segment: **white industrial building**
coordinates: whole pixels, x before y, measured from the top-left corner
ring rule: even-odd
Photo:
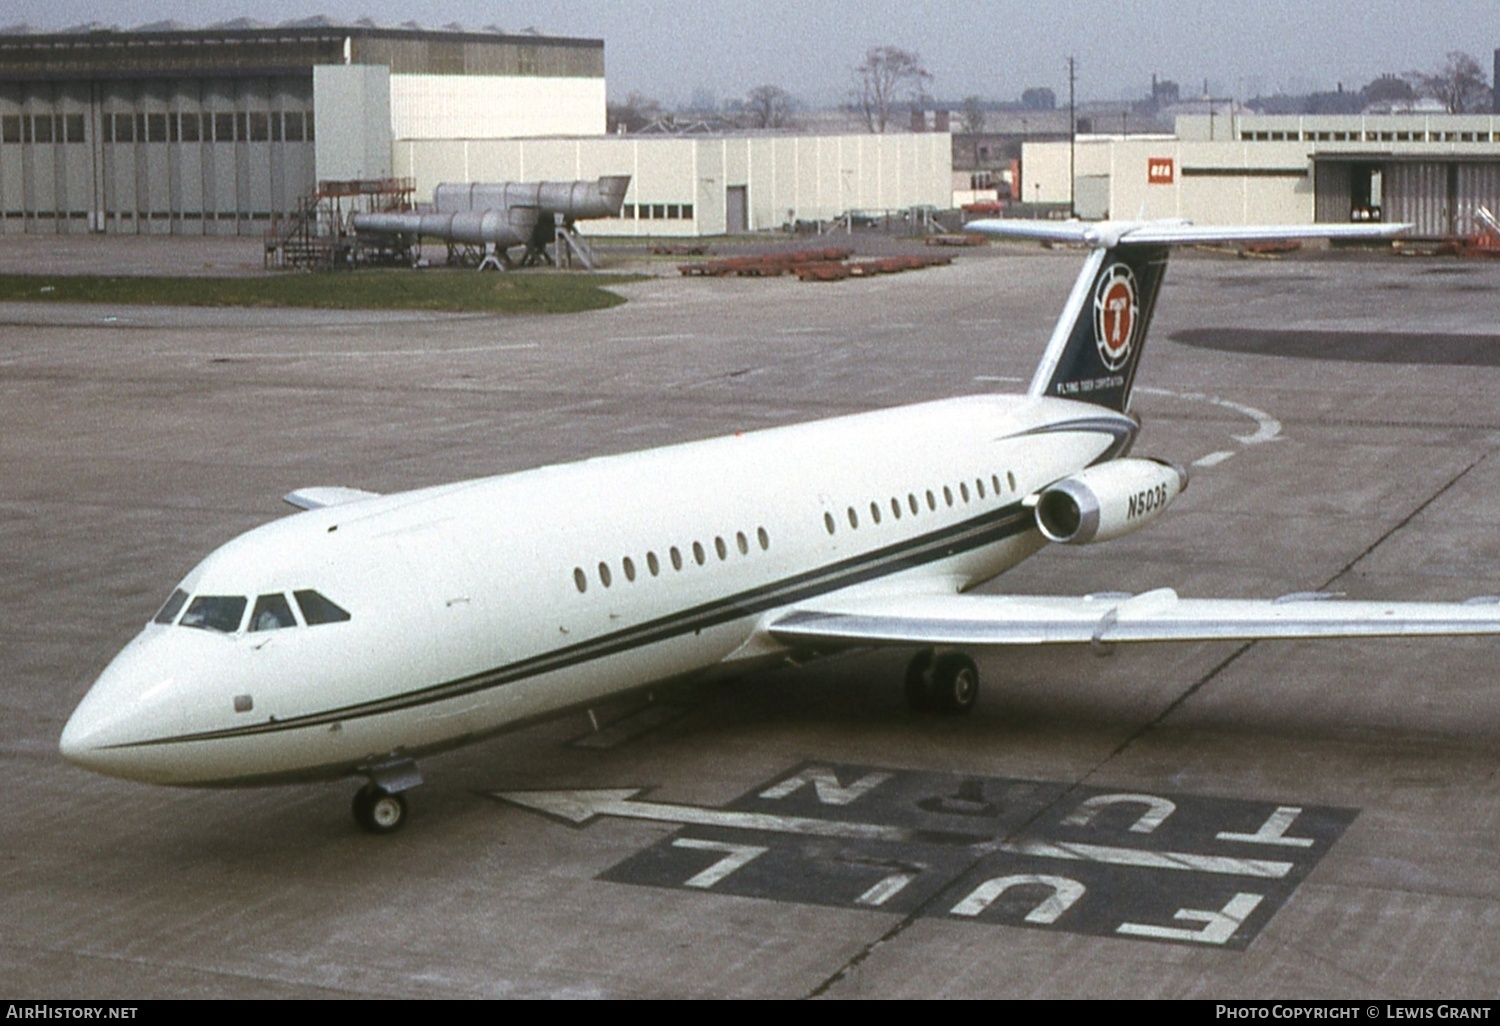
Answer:
[[[1203,224],[1342,222],[1376,219],[1414,224],[1417,237],[1442,237],[1468,233],[1477,206],[1500,212],[1500,115],[1396,114],[1382,115],[1282,116],[1240,114],[1178,117],[1174,136],[1080,136],[1071,148],[1068,141],[1024,144],[1020,195],[1026,202],[1069,203],[1071,166],[1074,170],[1071,198],[1083,218],[1184,217]]]
[[[592,180],[604,175],[631,175],[622,218],[588,222],[589,235],[698,236],[777,228],[797,220],[827,220],[851,211],[884,212],[920,207],[947,208],[951,199],[951,138],[946,132],[921,134],[802,136],[789,135],[627,136],[493,140],[465,139],[397,139],[393,173],[416,180],[418,196],[428,196],[435,185],[444,181]]]

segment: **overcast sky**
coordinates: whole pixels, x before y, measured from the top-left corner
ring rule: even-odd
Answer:
[[[618,98],[633,90],[674,105],[706,92],[721,100],[739,98],[759,83],[777,84],[811,104],[837,103],[847,94],[855,66],[869,46],[892,45],[918,51],[934,77],[930,92],[941,98],[1015,99],[1028,86],[1048,86],[1066,100],[1066,56],[1077,56],[1079,99],[1110,99],[1145,95],[1153,72],[1181,83],[1183,95],[1199,93],[1206,78],[1213,94],[1240,96],[1361,86],[1384,71],[1438,70],[1450,50],[1465,50],[1477,56],[1488,73],[1500,38],[1500,0],[1075,0],[491,0],[150,0],[0,0],[0,22],[54,30],[98,19],[127,28],[171,18],[195,26],[243,16],[271,23],[338,11],[350,20],[364,16],[393,25],[412,20],[433,28],[456,22],[474,28],[495,24],[512,31],[534,26],[543,33],[604,39],[610,94]]]

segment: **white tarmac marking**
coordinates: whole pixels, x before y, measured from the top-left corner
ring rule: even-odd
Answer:
[[[998,850],[1014,854],[1157,869],[1167,869],[1277,879],[1285,877],[1294,867],[1292,863],[1195,854],[1076,843],[1062,843],[1037,840],[997,844]]]
[[[1281,439],[1282,423],[1268,413],[1250,406],[1203,393],[1184,393],[1166,389],[1140,386],[1137,390],[1144,393],[1171,397],[1193,402],[1202,402],[1239,413],[1255,421],[1256,429],[1252,434],[1230,436],[1244,446],[1258,445]],[[1224,462],[1235,454],[1229,451],[1217,451],[1193,461],[1192,467],[1212,467]]]
[[[693,333],[680,333],[676,334],[643,335],[625,336],[615,336],[606,338],[601,341],[612,343],[623,342],[643,342],[689,340],[698,337]]]
[[[1290,837],[1285,834],[1302,811],[1302,807],[1279,806],[1256,833],[1250,834],[1225,831],[1216,834],[1217,839],[1224,840],[1295,847],[1312,847],[1315,842],[1313,838]]]
[[[673,840],[673,847],[724,853],[725,857],[684,882],[686,886],[707,889],[769,850],[762,846],[740,845],[723,842],[685,838]]]
[[[916,877],[912,873],[894,873],[878,882],[857,898],[855,903],[867,906],[878,907],[900,892]]]
[[[492,797],[580,825],[602,816],[800,835],[900,842],[918,839],[921,832],[895,826],[769,814],[630,800],[641,792],[640,788],[563,791],[492,792]],[[1284,878],[1294,867],[1287,862],[1086,844],[1032,840],[981,844],[990,850],[1033,857],[1276,879]]]
[[[1025,922],[1045,925],[1053,923],[1086,893],[1085,885],[1065,877],[1034,874],[1019,874],[989,880],[979,886],[962,901],[951,909],[951,914],[972,917],[978,916],[1006,891],[1013,887],[1040,884],[1052,888],[1053,892],[1025,916]]]
[[[1262,901],[1264,896],[1244,892],[1236,894],[1221,910],[1180,909],[1173,915],[1178,921],[1199,922],[1205,924],[1198,929],[1175,928],[1126,922],[1117,928],[1117,933],[1167,940],[1223,945],[1231,939],[1238,928]]]
[[[516,343],[446,348],[434,347],[369,350],[332,349],[325,351],[259,351],[209,354],[208,359],[213,360],[294,359],[321,358],[360,358],[374,356],[434,356],[526,350],[541,348],[539,343]],[[174,357],[196,357],[202,354],[179,351],[156,351],[154,355]]]
[[[550,792],[495,792],[493,797],[581,825],[598,816],[606,816],[801,835],[889,841],[907,841],[913,838],[915,832],[899,827],[715,809],[684,805],[630,801],[641,789],[612,789]]]

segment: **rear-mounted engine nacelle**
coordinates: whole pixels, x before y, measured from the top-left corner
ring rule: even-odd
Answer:
[[[1083,544],[1110,540],[1134,531],[1158,517],[1186,487],[1188,479],[1185,469],[1174,464],[1150,459],[1130,458],[1093,466],[1049,486],[1039,493],[1035,506],[1036,522],[1043,535],[1051,541],[1070,544]]]

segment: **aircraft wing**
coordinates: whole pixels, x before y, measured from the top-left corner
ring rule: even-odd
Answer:
[[[1377,241],[1395,238],[1413,227],[1403,223],[1330,223],[1287,225],[1195,225],[1180,219],[1153,221],[1049,221],[1014,219],[983,219],[966,223],[964,229],[1003,238],[1026,239],[1108,247],[1122,243],[1150,245],[1186,245],[1312,239],[1317,238],[1348,241]]]
[[[379,494],[358,489],[340,486],[319,486],[299,489],[282,496],[283,501],[292,506],[304,510],[310,510],[378,497]]]
[[[770,634],[781,642],[808,645],[942,645],[989,646],[1166,641],[1192,641],[1500,634],[1500,598],[1488,596],[1457,603],[1358,601],[1337,600],[1317,594],[1299,594],[1273,600],[1182,599],[1170,588],[1130,596],[1115,593],[1072,597],[967,595],[890,595],[813,601],[781,615],[766,625]]]

